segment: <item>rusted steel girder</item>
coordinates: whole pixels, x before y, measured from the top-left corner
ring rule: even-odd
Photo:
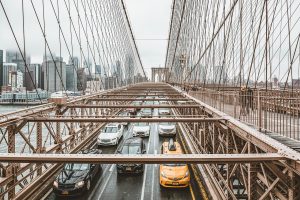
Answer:
[[[166,122],[211,122],[217,122],[223,120],[222,118],[171,118],[165,118],[167,117],[161,118],[128,118],[99,118],[86,118],[76,117],[72,118],[68,117],[61,117],[57,118],[53,117],[31,117],[26,119],[29,122],[74,122],[93,123],[108,122],[106,123],[115,122],[119,123],[124,122],[149,122],[153,123]]]
[[[175,163],[200,164],[215,163],[250,163],[267,162],[283,160],[287,160],[287,158],[277,153],[239,154],[181,154],[177,155],[155,154],[130,155],[114,154],[97,154],[99,155],[91,154],[42,154],[12,153],[0,153],[0,161],[3,162],[26,163],[89,163],[114,164],[135,163],[152,164]]]
[[[145,101],[146,99],[132,98],[91,98],[87,100],[94,101]],[[148,99],[146,100],[149,101],[189,101],[189,99],[187,98],[164,98],[166,99],[158,98],[154,98],[152,99]]]
[[[137,109],[146,108],[198,108],[202,107],[197,104],[191,105],[93,105],[77,104],[73,104],[75,105],[70,105],[67,107],[72,108],[139,108]]]
[[[120,97],[125,96],[131,96],[136,97],[134,96],[143,97],[149,97],[164,96],[173,96],[178,97],[178,96],[182,97],[182,94],[178,93],[174,94],[176,93],[170,93],[172,94],[165,93],[165,92],[158,95],[156,94],[137,94],[139,93],[131,94],[125,93],[125,90],[123,94],[122,92],[124,91],[121,91],[121,93],[115,94],[106,94],[101,96],[109,97],[114,96],[112,97],[122,96]]]

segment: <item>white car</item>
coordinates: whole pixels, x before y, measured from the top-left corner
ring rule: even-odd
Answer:
[[[149,118],[150,117],[151,119],[152,115],[152,109],[150,108],[143,108],[140,113],[141,115],[141,117]]]
[[[164,100],[167,98],[164,97],[162,98],[160,98],[160,105],[167,105],[168,103],[168,101]]]
[[[133,137],[141,136],[142,137],[148,137],[150,134],[150,127],[149,123],[143,122],[138,123],[134,124],[133,128],[132,132],[133,130]]]
[[[175,123],[167,122],[161,122],[158,127],[158,131],[160,136],[175,136],[176,134],[176,125]]]
[[[177,104],[182,105],[188,104],[187,103],[187,101],[177,101]]]
[[[160,108],[159,111],[159,115],[170,115],[170,109],[168,108]]]
[[[123,125],[115,123],[113,124],[109,124],[104,127],[101,131],[97,139],[97,142],[98,146],[115,145],[117,145],[118,144],[120,139],[121,139],[123,135],[124,129]]]

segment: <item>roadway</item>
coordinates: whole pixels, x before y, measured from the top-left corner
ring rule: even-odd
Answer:
[[[103,165],[98,180],[94,182],[90,191],[82,196],[75,198],[65,198],[63,199],[92,200],[104,200],[108,199],[117,200],[132,200],[136,199],[145,200],[154,200],[163,199],[167,200],[172,199],[176,200],[187,199],[185,200],[201,199],[201,195],[198,191],[195,180],[191,177],[191,186],[184,189],[169,189],[161,188],[159,181],[159,165],[156,164],[152,165],[146,165],[144,173],[141,175],[118,175],[117,173],[115,164],[111,164],[107,165]],[[159,154],[161,146],[164,140],[169,139],[159,137],[158,132],[158,123],[151,123],[150,138],[143,138],[146,145],[147,154]],[[116,153],[117,148],[121,146],[125,139],[132,137],[132,131],[133,125],[129,124],[127,129],[125,130],[123,138],[117,147],[101,147],[102,153],[105,154],[109,154]],[[60,199],[52,193],[45,199],[49,200]],[[153,116],[158,116],[158,109],[154,109]]]

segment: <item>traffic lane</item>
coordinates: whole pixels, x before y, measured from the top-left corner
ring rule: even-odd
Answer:
[[[159,168],[160,165],[156,164],[152,164],[150,165],[146,165],[143,183],[145,183],[142,188],[141,198],[139,199],[144,200],[169,199],[179,199],[177,200],[184,199],[193,199],[192,190],[189,190],[192,188],[177,188],[171,189],[167,188],[163,188],[160,186],[159,179],[160,175]],[[158,133],[158,123],[152,123],[151,126],[151,132],[149,145],[149,154],[160,154],[161,152],[161,147],[163,142],[167,141],[171,138],[165,137],[160,137]],[[153,116],[159,116],[158,109],[154,109],[153,114]]]
[[[126,200],[139,199],[144,190],[143,189],[145,186],[145,176],[144,178],[145,172],[139,175],[137,174],[123,174],[121,175],[117,173],[116,169],[116,165],[111,165],[108,173],[107,171],[107,176],[105,182],[101,184],[97,190],[89,199],[97,200],[104,199],[122,199]],[[150,147],[150,141],[153,134],[153,129],[154,131],[153,125],[151,125],[150,134],[149,138],[145,138],[143,139],[145,143],[147,153],[149,153]],[[131,124],[128,131],[129,133],[129,137],[132,137],[132,132],[133,124]],[[140,116],[140,112],[136,115]],[[146,167],[145,165],[145,171],[147,171]]]
[[[97,199],[103,195],[104,191],[107,186],[115,168],[116,167],[115,164],[108,164],[103,172],[101,177],[94,188],[93,189],[90,193],[88,198],[86,199]],[[117,148],[115,147],[104,146],[100,148],[103,150],[103,153],[107,153],[108,154],[113,153],[117,153],[117,151],[123,144],[125,140],[131,137],[132,137],[132,124],[128,124],[128,126],[125,130],[125,132]]]
[[[107,175],[106,179],[103,183],[97,190],[90,199],[96,200],[107,199],[125,199],[123,200],[139,199],[142,187],[141,187],[143,183],[143,174],[139,175],[140,174],[125,174],[119,175],[116,170],[116,165],[112,165],[107,173]],[[150,140],[147,138],[145,138],[144,141],[146,145],[146,148],[150,147],[149,146],[148,141]],[[132,132],[133,131],[129,131],[131,136]]]
[[[99,185],[101,185],[101,184],[106,177],[107,171],[111,165],[106,164],[101,166],[103,167],[102,168],[97,175],[97,176],[92,183],[91,191],[87,192],[86,191],[83,195],[71,197],[57,197],[52,191],[51,194],[45,199],[47,200],[62,199],[66,199],[66,200],[70,199],[79,200],[84,200],[89,199],[90,196],[93,190]],[[117,147],[118,146],[102,146],[98,149],[101,149],[103,154],[112,154],[116,153]],[[130,134],[129,135],[130,123],[127,128],[123,129],[125,130],[122,138],[119,143],[118,147],[124,142],[125,138],[129,138]],[[96,144],[92,147],[94,148],[98,148],[98,145]]]
[[[147,184],[146,188],[148,188],[146,194],[145,192],[144,198],[145,200],[166,199],[179,199],[177,200],[185,199],[189,200],[190,199],[192,200],[194,195],[194,191],[191,187],[185,188],[164,188],[160,186],[159,180],[160,174],[159,169],[160,165],[156,164],[152,165],[150,165],[149,169],[150,170],[146,173],[151,175],[151,179],[147,180]],[[170,137],[160,137],[158,133],[158,123],[156,123],[156,130],[152,137],[151,138],[153,142],[154,148],[154,154],[160,154],[161,152],[161,147],[163,142],[171,140],[170,139]]]

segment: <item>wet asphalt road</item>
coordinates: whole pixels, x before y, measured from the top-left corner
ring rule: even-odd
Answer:
[[[92,184],[91,190],[87,193],[79,197],[61,198],[56,197],[52,192],[46,200],[62,199],[83,200],[156,200],[182,200],[202,199],[201,198],[198,190],[191,186],[187,188],[173,189],[161,188],[159,182],[159,164],[145,165],[145,170],[143,174],[139,175],[118,175],[117,173],[115,164],[102,165],[102,171],[98,174],[99,178]],[[150,138],[143,138],[146,145],[147,154],[160,154],[160,148],[164,140],[169,139],[159,137],[158,132],[158,123],[151,123]],[[120,147],[126,138],[130,138],[132,135],[132,126],[130,123],[124,134],[122,141],[120,141],[119,146]],[[107,154],[111,154],[116,153],[117,147],[101,147],[102,153]],[[158,116],[158,110],[154,109],[153,115]],[[194,181],[191,176],[193,186],[194,185]]]

